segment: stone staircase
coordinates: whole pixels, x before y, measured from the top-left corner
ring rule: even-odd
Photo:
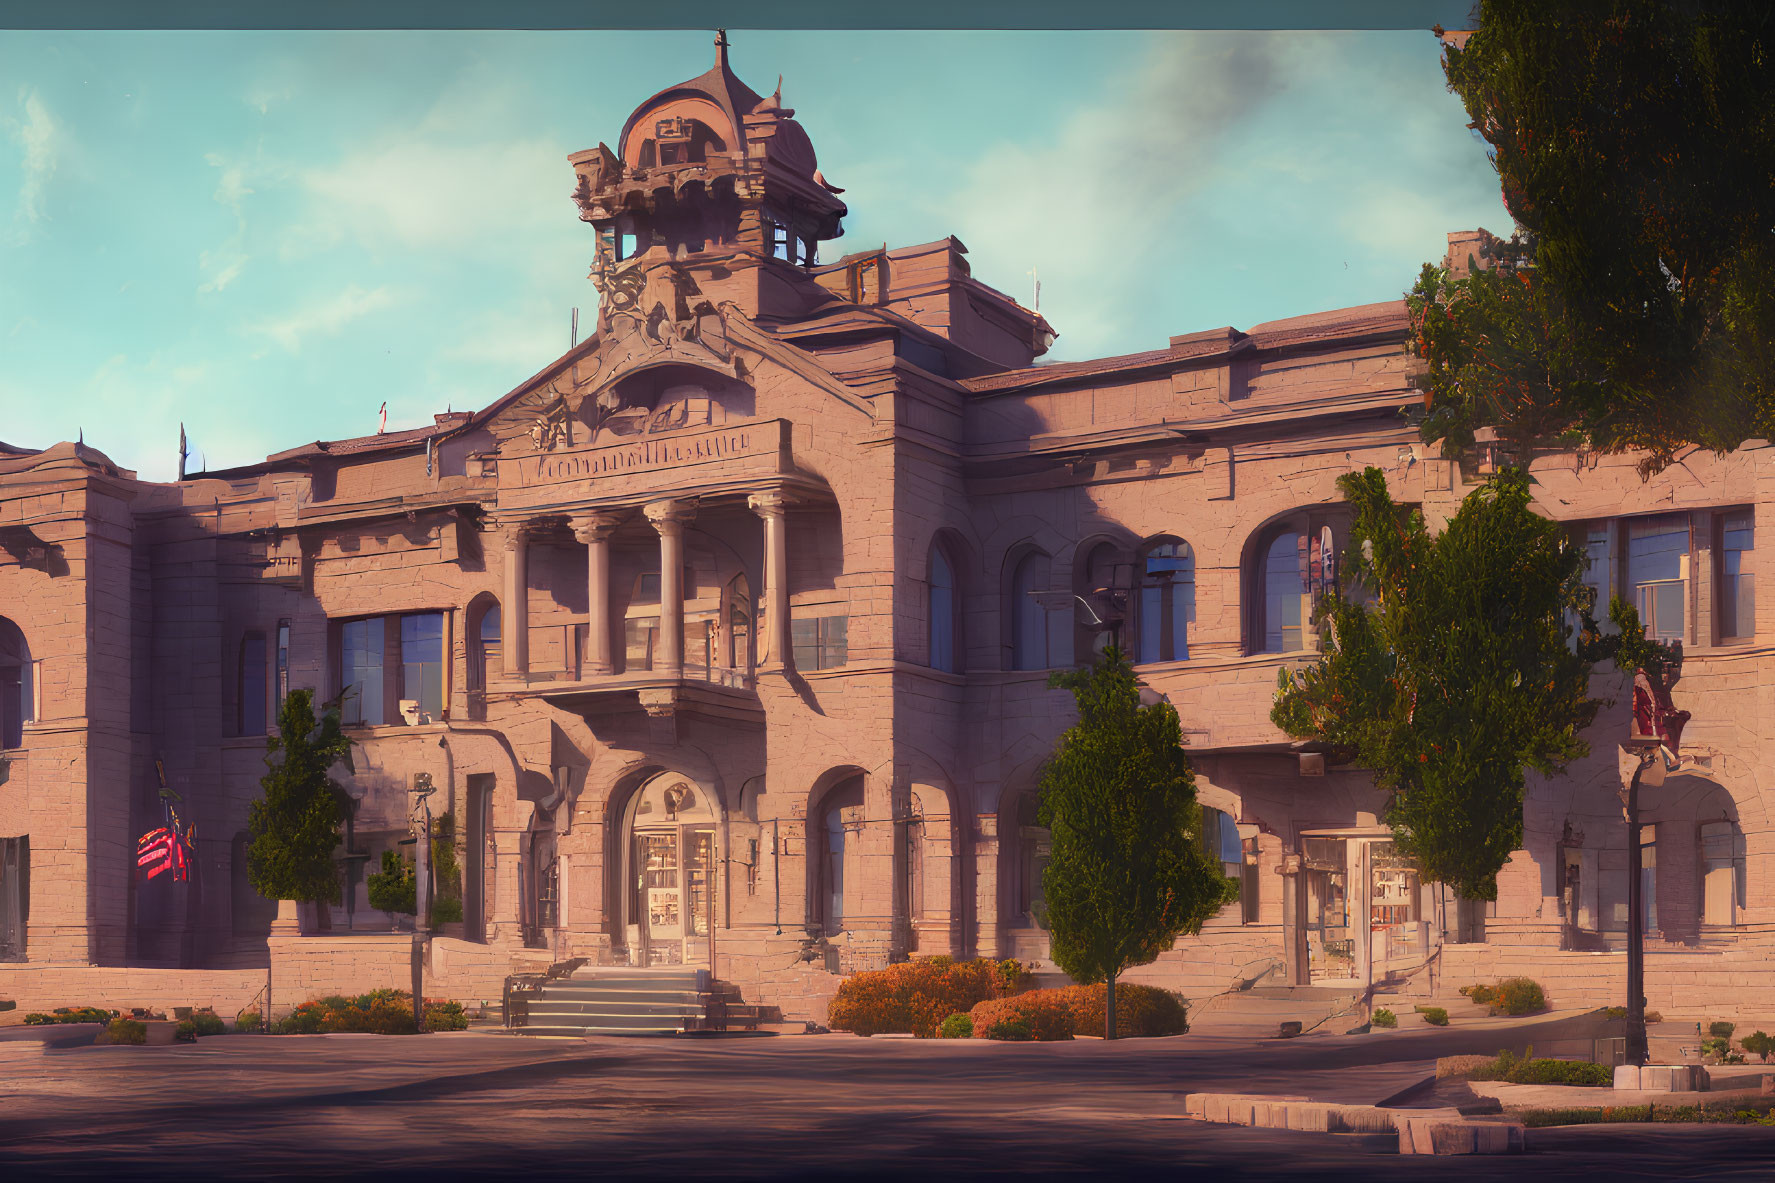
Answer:
[[[726,1027],[730,989],[719,989],[707,970],[584,966],[565,977],[544,981],[522,997],[523,1016],[508,1015],[507,1022],[517,1034],[553,1036],[619,1035],[664,1035]]]
[[[1303,1033],[1313,1030],[1341,1034],[1358,1020],[1352,1012],[1335,1019],[1330,1016],[1349,1011],[1355,1001],[1355,992],[1342,987],[1286,986],[1256,986],[1217,995],[1190,1011],[1190,1031],[1205,1035],[1275,1036],[1284,1022],[1300,1022]]]

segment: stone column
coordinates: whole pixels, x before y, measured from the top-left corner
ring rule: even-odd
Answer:
[[[527,539],[524,522],[514,522],[504,526],[502,533],[505,554],[504,585],[501,608],[502,612],[501,660],[503,676],[524,678],[528,673]]]
[[[694,504],[676,500],[665,500],[647,504],[643,511],[660,536],[660,635],[661,671],[669,678],[681,678],[683,671],[683,606],[684,598],[683,575],[683,527],[694,516]]]
[[[789,502],[787,496],[779,492],[753,494],[747,502],[764,522],[764,606],[765,626],[762,632],[764,644],[760,646],[760,663],[787,670],[792,668],[792,648],[789,609],[788,564],[786,549],[786,512]]]
[[[588,546],[587,588],[588,598],[588,627],[586,665],[592,677],[614,673],[611,647],[610,591],[609,587],[610,539],[617,526],[618,516],[606,511],[595,511],[573,517],[572,522],[576,538]]]

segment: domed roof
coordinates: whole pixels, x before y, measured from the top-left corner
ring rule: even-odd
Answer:
[[[732,72],[728,60],[728,41],[724,30],[718,30],[716,40],[716,60],[714,65],[702,75],[659,91],[637,107],[624,124],[618,139],[617,152],[626,158],[628,139],[631,131],[646,113],[667,101],[689,97],[702,97],[713,101],[728,118],[730,125],[724,137],[730,145],[744,139],[742,119],[767,101],[751,89]]]

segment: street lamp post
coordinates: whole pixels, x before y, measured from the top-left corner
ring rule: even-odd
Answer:
[[[1650,788],[1662,783],[1664,768],[1660,741],[1653,737],[1649,742],[1636,736],[1625,746],[1638,753],[1638,763],[1627,787],[1625,809],[1627,826],[1628,924],[1626,1029],[1624,1057],[1627,1064],[1643,1067],[1648,1055],[1645,1017],[1643,928],[1644,910],[1639,812],[1639,792],[1643,777]]]
[[[1637,757],[1636,767],[1626,788],[1624,809],[1627,826],[1628,874],[1628,922],[1626,1026],[1624,1057],[1629,1065],[1643,1066],[1648,1056],[1645,1016],[1643,935],[1645,902],[1643,896],[1639,809],[1639,789],[1661,787],[1667,768],[1675,768],[1680,736],[1691,714],[1674,709],[1668,689],[1681,669],[1681,647],[1676,647],[1672,658],[1658,669],[1636,671],[1633,690],[1633,732],[1622,747]]]

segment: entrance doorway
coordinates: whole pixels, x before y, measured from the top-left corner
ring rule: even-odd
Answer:
[[[672,965],[710,965],[710,939],[715,923],[716,815],[707,791],[679,776],[656,777],[638,792],[628,811],[624,924],[632,964],[647,966]]]
[[[1352,927],[1348,895],[1347,843],[1344,839],[1324,838],[1303,839],[1304,867],[1307,883],[1307,945],[1309,964],[1309,982],[1313,984],[1354,981],[1357,975],[1355,932]]]

